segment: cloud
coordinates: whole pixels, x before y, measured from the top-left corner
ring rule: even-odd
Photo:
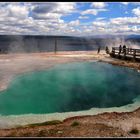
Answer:
[[[89,17],[87,16],[80,16],[77,18],[82,19],[89,19]]]
[[[138,17],[120,17],[118,18],[112,18],[110,19],[110,23],[116,25],[139,25],[140,23],[140,18]]]
[[[58,12],[67,13],[74,12],[76,8],[76,3],[74,2],[62,2],[58,3],[58,6],[56,10]]]
[[[138,7],[132,10],[133,15],[134,13],[136,16],[140,16],[140,7]]]
[[[3,4],[3,7],[1,4],[0,11],[0,17],[10,17],[21,18],[19,19],[23,18],[27,18],[28,14],[29,14],[29,10],[28,7],[27,7],[23,5],[13,4]]]
[[[132,4],[133,5],[140,5],[140,2],[120,2],[121,4],[126,5]]]
[[[36,5],[32,8],[32,12],[35,13],[41,14],[42,13],[47,13],[52,12],[56,9],[58,5],[55,3],[48,3],[44,5],[40,4]]]
[[[59,18],[63,15],[64,15],[74,12],[75,10],[76,3],[66,2],[68,3],[64,2],[60,2],[58,3],[52,2],[54,3],[49,2],[47,4],[46,2],[43,6],[42,4],[36,5],[33,7],[31,13],[32,11],[32,14],[33,18],[37,19],[41,19],[48,18],[46,19],[50,18],[48,19],[53,18]]]
[[[95,21],[92,23],[94,26],[98,26],[102,27],[103,25],[103,27],[107,26],[108,23],[104,21],[100,22],[101,21]]]
[[[64,2],[58,3],[40,3],[36,2],[34,3],[2,3],[2,6],[0,3],[0,33],[11,34],[57,34],[57,33],[60,34],[68,28],[66,23],[61,19],[62,16],[69,13],[74,12],[76,4],[77,3],[62,3]],[[74,21],[70,23],[71,26],[75,26],[78,25],[79,22],[78,21]],[[72,30],[72,27],[71,28],[70,30]]]
[[[92,7],[97,8],[102,8],[106,7],[107,4],[104,2],[93,2],[91,5]]]
[[[138,5],[140,5],[140,2],[131,2],[131,4]],[[129,1],[129,3],[130,3],[130,2]]]
[[[73,26],[79,26],[80,25],[80,21],[78,20],[74,20],[76,21],[72,21],[68,23],[68,25]]]
[[[127,5],[131,2],[119,2],[124,5]]]
[[[56,13],[36,13],[38,14],[32,13],[32,17],[36,20],[42,20],[40,19],[46,20],[44,19],[48,20],[55,19],[57,20],[58,19],[61,19],[59,18],[63,15],[62,14]]]
[[[97,20],[95,21],[100,20],[104,20],[106,18],[104,17],[99,17],[95,19]]]
[[[9,15],[7,16],[12,17],[25,18],[27,17],[29,12],[28,7],[24,6],[16,5],[8,5],[7,9],[9,10]]]
[[[139,28],[140,22],[140,18],[138,17],[121,17],[117,18],[113,18],[104,20],[106,19],[97,20],[99,19],[97,18],[94,22],[93,20],[92,25],[94,26],[90,27],[91,32],[95,32],[99,34],[133,34],[131,33],[136,34],[136,33],[139,34],[140,32],[140,26]],[[89,31],[89,27],[84,26],[84,28],[82,28]]]
[[[97,34],[117,34],[122,33],[126,34],[131,33],[140,33],[140,9],[139,7],[132,9],[132,13],[136,16],[130,17],[120,17],[108,18],[103,16],[105,15],[101,15],[104,17],[92,17],[87,14],[89,14],[97,16],[100,12],[110,11],[108,10],[110,9],[105,9],[105,6],[109,5],[107,4],[109,3],[99,4],[98,2],[98,6],[95,2],[91,3],[93,4],[89,3],[88,2],[89,8],[84,8],[87,10],[83,10],[79,9],[81,8],[83,9],[85,6],[83,2],[79,7],[78,3],[72,2],[46,2],[42,3],[38,2],[30,2],[28,3],[24,2],[6,3],[2,2],[4,3],[0,3],[0,34],[28,34],[57,35],[83,35],[90,34],[92,35],[96,33]],[[71,20],[71,18],[75,12],[77,12]],[[81,19],[85,19],[86,20],[81,20]],[[91,7],[92,4],[92,8]]]
[[[108,11],[107,9],[87,9],[89,10],[82,11],[81,14],[82,15],[90,14],[95,15],[97,15],[99,12]]]
[[[128,14],[128,11],[125,11],[125,14]]]
[[[86,10],[82,12],[81,11],[81,15],[91,14],[96,15],[97,15],[98,11],[97,9],[90,9]]]
[[[6,9],[2,8],[0,8],[0,18],[4,17],[8,15],[8,11]]]

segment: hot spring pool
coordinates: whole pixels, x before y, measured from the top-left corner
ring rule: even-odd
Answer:
[[[74,62],[76,63],[61,64],[43,71],[31,72],[16,76],[11,82],[6,90],[0,92],[0,114],[5,116],[8,115],[38,114],[44,114],[70,112],[81,111],[88,110],[92,108],[106,108],[119,107],[124,106],[129,104],[133,104],[134,100],[140,95],[140,90],[139,86],[140,80],[140,74],[135,70],[129,68],[116,66],[109,64],[98,62]]]

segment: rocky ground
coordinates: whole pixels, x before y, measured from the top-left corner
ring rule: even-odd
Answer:
[[[68,118],[63,121],[64,122],[44,124],[40,125],[38,124],[30,126],[25,126],[18,128],[8,129],[4,129],[0,130],[0,136],[3,137],[140,137],[140,132],[139,134],[140,128],[140,109],[135,110],[135,111],[127,113],[115,113],[117,112],[98,114],[100,115],[88,116],[80,116]]]
[[[120,113],[113,112],[111,113],[105,113],[92,116],[83,116],[68,118],[62,122],[56,123],[52,122],[48,123],[32,125],[9,129],[0,129],[0,136],[3,137],[140,137],[140,108],[132,112]],[[45,53],[23,54],[14,54],[0,55],[0,86],[1,90],[5,89],[13,76],[17,74],[23,73],[28,71],[37,70],[48,68],[60,63],[64,63],[78,61],[90,61],[97,60],[113,64],[113,65],[117,65],[131,67],[140,70],[140,63],[121,60],[116,59],[112,58],[103,51],[99,54],[93,50],[89,52],[60,52],[56,54],[52,53]]]

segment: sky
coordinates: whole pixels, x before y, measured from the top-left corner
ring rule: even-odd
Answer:
[[[140,34],[140,2],[0,2],[0,34],[17,35],[57,35],[80,36],[104,35],[123,35]]]

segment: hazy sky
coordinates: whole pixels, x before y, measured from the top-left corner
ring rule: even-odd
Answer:
[[[4,2],[0,2],[0,34],[24,34],[53,35],[81,35],[83,36],[103,34],[140,34],[140,2],[29,2],[7,2],[9,3]]]

